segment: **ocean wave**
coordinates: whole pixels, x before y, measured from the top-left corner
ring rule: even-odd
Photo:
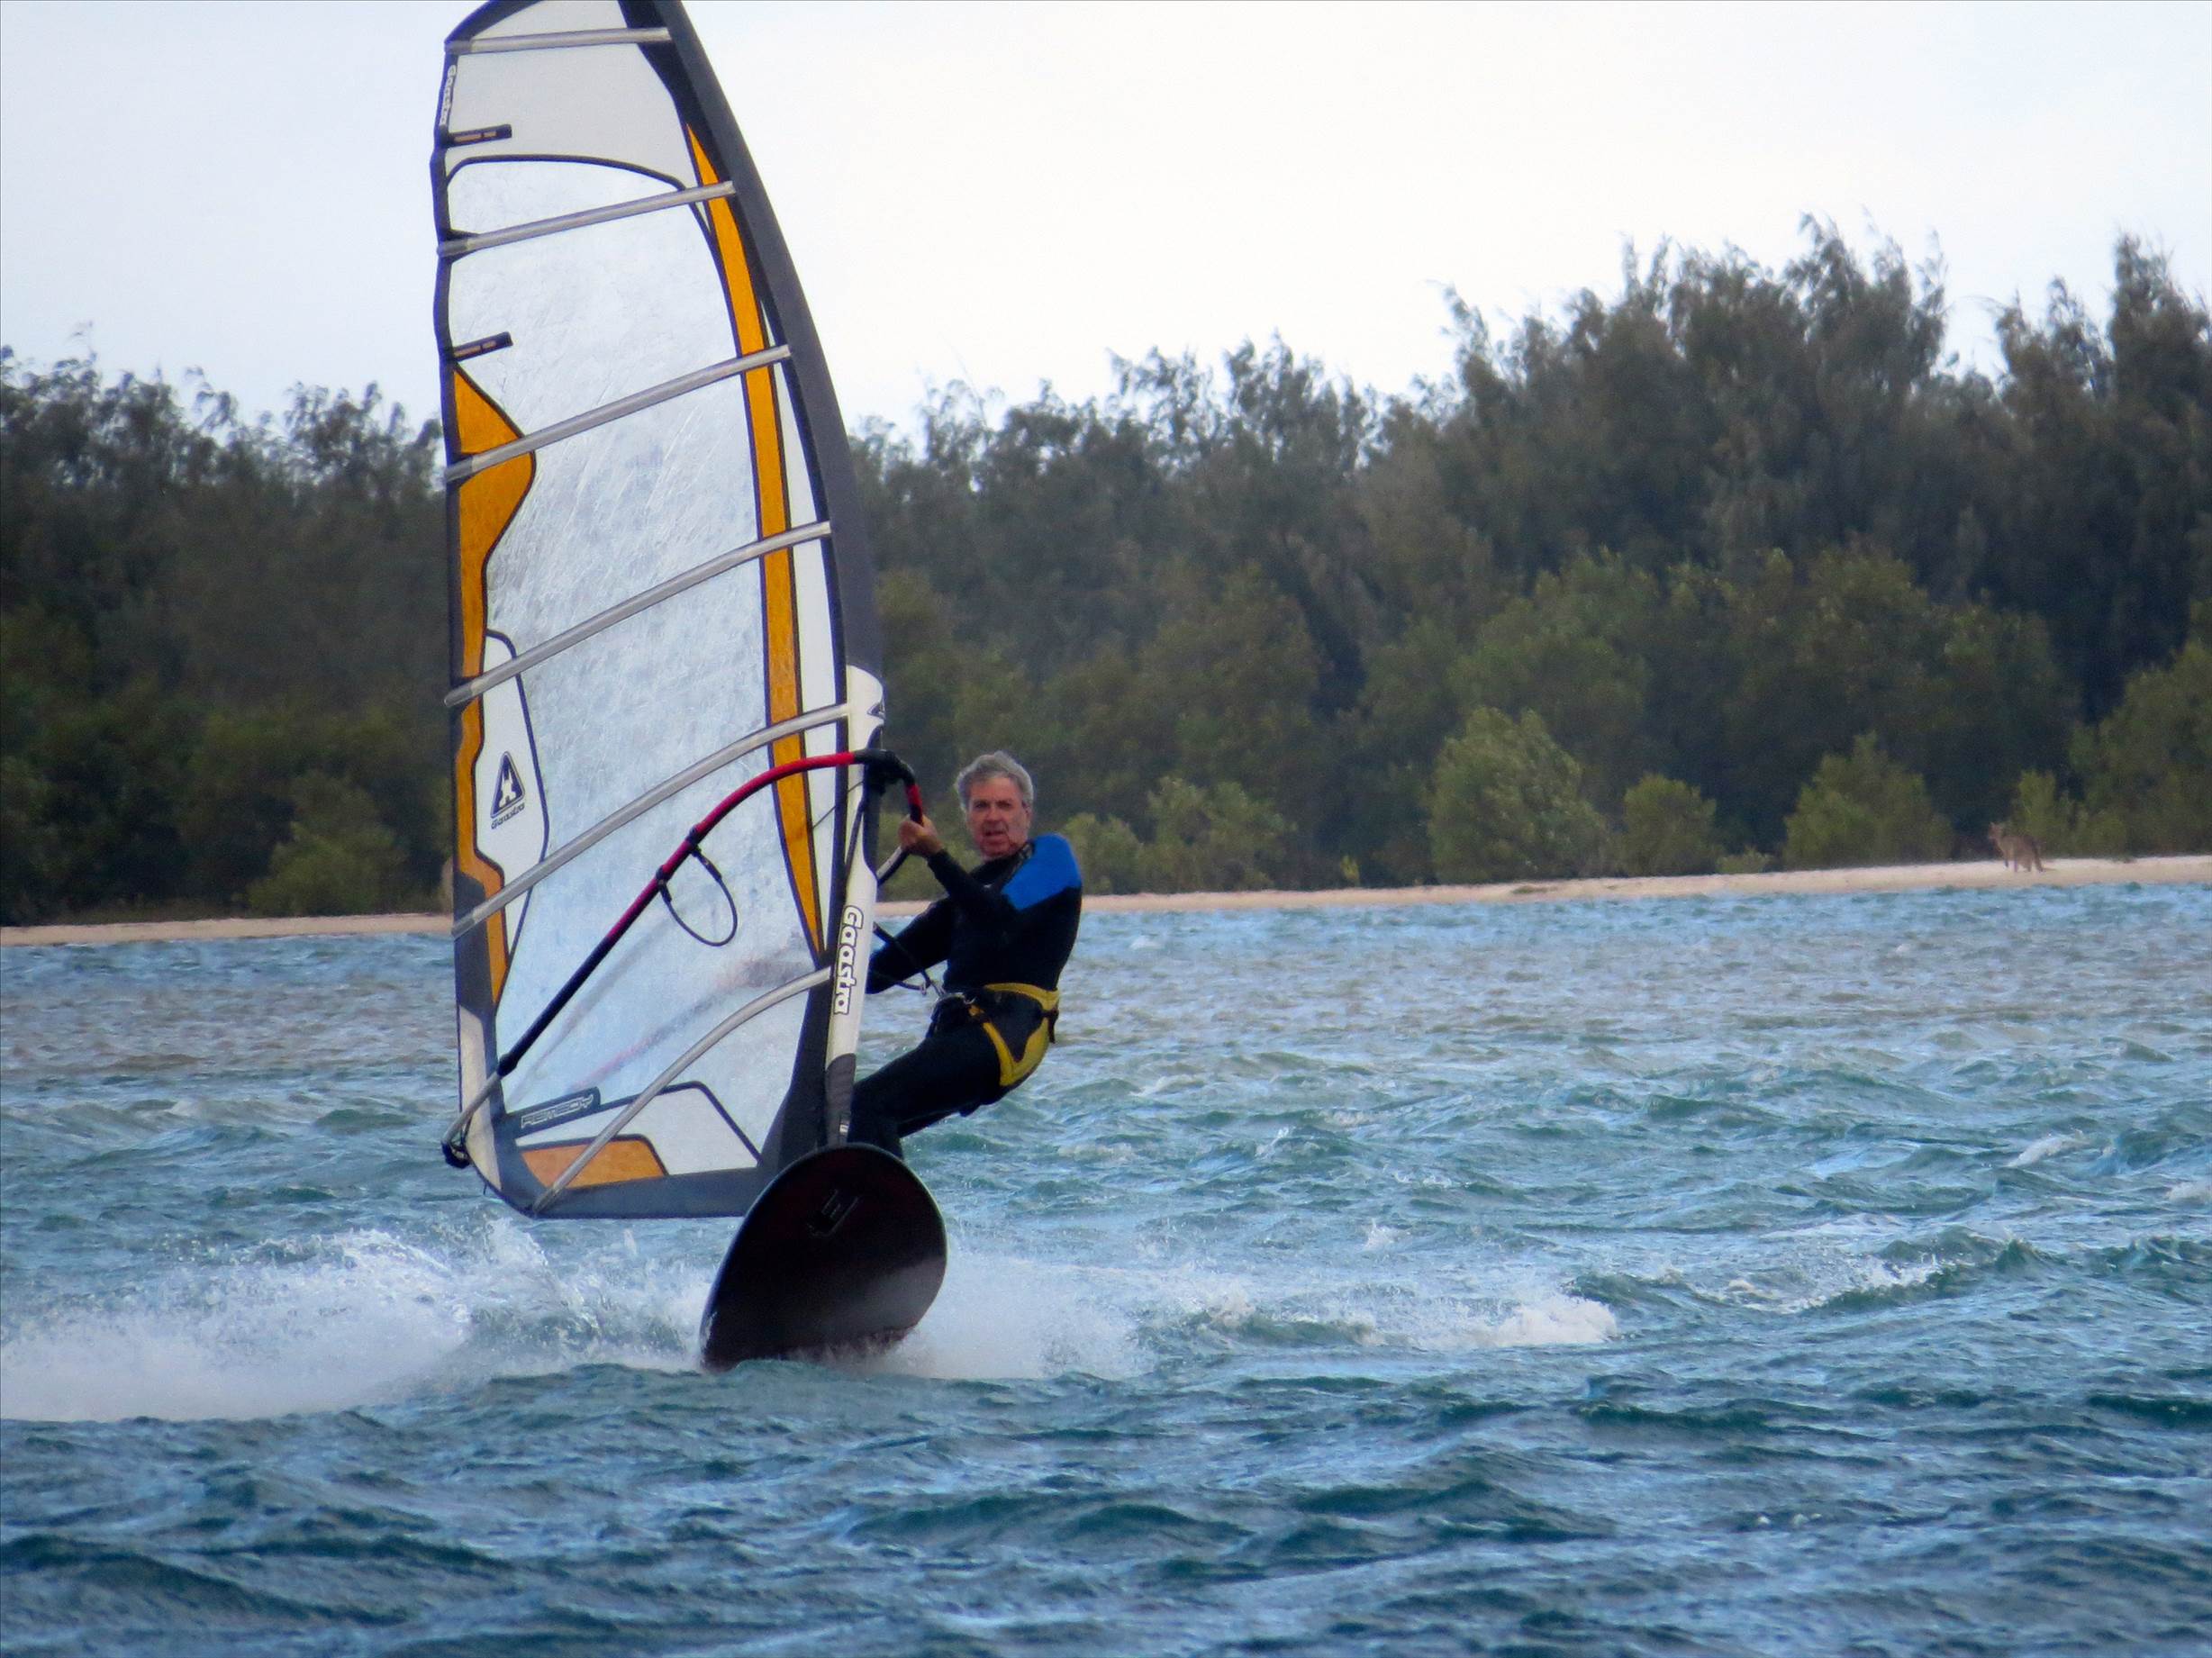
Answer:
[[[2084,1146],[2091,1143],[2088,1137],[2072,1133],[2062,1132],[2044,1135],[2031,1143],[2005,1164],[2007,1168],[2019,1169],[2032,1167],[2052,1156]]]
[[[1846,1217],[1766,1239],[1745,1238],[1731,1255],[1733,1269],[1718,1260],[1615,1260],[1576,1274],[1569,1288],[1609,1307],[1666,1319],[1705,1308],[1786,1318],[1899,1304],[1933,1293],[1955,1291],[1983,1278],[2047,1270],[2064,1261],[2017,1239],[1988,1237],[1963,1228],[1949,1228],[1929,1237],[1898,1237],[1892,1228],[1871,1217]]]

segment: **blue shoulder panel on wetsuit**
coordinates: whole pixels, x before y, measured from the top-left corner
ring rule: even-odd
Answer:
[[[1025,910],[1069,889],[1081,887],[1081,875],[1072,847],[1062,836],[1049,834],[1035,838],[1030,856],[1002,890],[1003,896],[1018,910]]]

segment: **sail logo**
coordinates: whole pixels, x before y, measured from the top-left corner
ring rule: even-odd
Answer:
[[[832,1190],[816,1211],[805,1223],[808,1235],[816,1239],[827,1239],[839,1228],[858,1205],[858,1194],[838,1188]]]
[[[494,827],[503,825],[521,811],[525,803],[525,793],[519,771],[511,754],[503,754],[492,800],[492,822]]]
[[[602,1099],[599,1089],[593,1087],[582,1092],[569,1094],[520,1113],[515,1119],[516,1132],[524,1135],[535,1134],[601,1109]]]
[[[833,1015],[842,1017],[851,1010],[857,981],[861,933],[864,919],[859,905],[848,905],[843,914],[839,938],[836,961]]]

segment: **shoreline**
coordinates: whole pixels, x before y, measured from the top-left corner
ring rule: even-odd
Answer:
[[[1998,861],[1731,874],[1590,878],[1389,889],[1352,888],[1204,893],[1086,895],[1084,908],[1093,913],[1288,910],[1644,900],[1667,898],[1854,895],[1927,891],[2101,885],[2212,883],[2212,854],[2133,858],[2055,858],[2039,874],[2010,871]],[[435,913],[345,917],[251,918],[0,928],[0,947],[65,946],[340,936],[440,936],[449,931],[449,920]],[[896,918],[919,913],[920,903],[883,903],[879,913]]]

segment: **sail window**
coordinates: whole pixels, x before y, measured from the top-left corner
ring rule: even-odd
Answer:
[[[830,981],[831,970],[826,966],[788,983],[751,1001],[721,1021],[655,1078],[653,1082],[601,1128],[587,1147],[546,1189],[531,1207],[533,1212],[541,1212],[574,1182],[602,1149],[634,1120],[688,1068],[738,1029],[770,1009]]]

